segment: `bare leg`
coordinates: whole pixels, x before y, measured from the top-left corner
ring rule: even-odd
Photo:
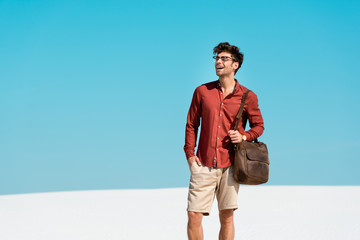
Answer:
[[[201,213],[188,211],[188,222],[187,229],[188,239],[191,240],[203,240],[203,233],[202,222],[203,214]]]
[[[227,210],[223,210],[219,211],[219,215],[221,227],[219,234],[219,240],[233,240],[234,238],[235,232],[234,228],[233,215],[233,209],[225,209]]]

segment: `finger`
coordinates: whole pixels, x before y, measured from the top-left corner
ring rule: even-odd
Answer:
[[[241,136],[234,134],[236,135],[229,136],[232,138],[239,139],[240,137]]]
[[[234,143],[239,143],[241,138],[237,137],[233,137],[235,138],[231,138],[231,141]]]
[[[196,158],[196,163],[197,161],[198,166],[201,166],[201,162],[200,162],[199,158]]]

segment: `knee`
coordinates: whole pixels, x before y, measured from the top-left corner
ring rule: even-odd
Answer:
[[[188,220],[189,224],[194,225],[200,225],[202,221],[203,215],[203,214],[198,212],[194,212],[188,211]]]
[[[234,210],[232,209],[225,209],[227,210],[223,210],[219,211],[219,216],[221,225],[222,224],[232,224],[233,222],[233,214]]]

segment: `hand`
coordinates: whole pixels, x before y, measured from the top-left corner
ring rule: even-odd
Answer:
[[[233,130],[230,130],[229,129],[228,134],[230,138],[232,143],[238,143],[242,142],[243,138],[242,140],[242,134],[241,134],[236,130],[237,131]]]
[[[192,163],[196,161],[199,167],[200,166],[202,165],[198,157],[196,156],[192,156],[194,157],[189,157],[191,158],[187,159],[189,167],[190,168],[192,164]]]

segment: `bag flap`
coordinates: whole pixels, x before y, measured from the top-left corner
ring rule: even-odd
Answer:
[[[250,142],[244,142],[244,146],[246,150],[246,153],[247,157],[249,160],[266,162],[269,163],[268,152],[266,145],[267,144],[265,144],[261,142],[256,143]]]

